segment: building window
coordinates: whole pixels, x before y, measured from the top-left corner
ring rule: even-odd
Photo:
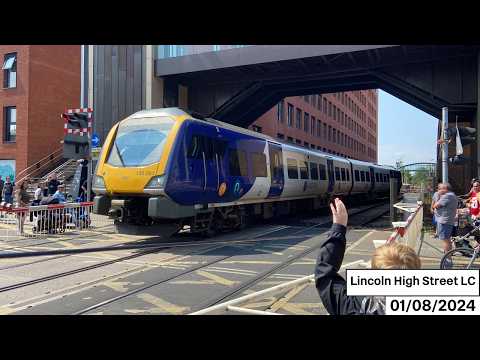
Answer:
[[[4,58],[4,62],[2,68],[4,72],[4,82],[3,87],[6,88],[14,88],[16,87],[17,69],[17,57],[16,53],[12,53],[10,54],[6,54]]]
[[[337,141],[336,130],[334,127],[333,132],[333,142],[336,143]]]
[[[284,102],[283,100],[279,102],[277,106],[277,120],[282,123],[283,123],[284,119]]]
[[[5,130],[5,135],[4,140],[7,142],[16,142],[16,120],[17,118],[16,107],[12,106],[8,107],[4,107]]]
[[[311,119],[311,125],[310,127],[311,135],[315,135],[315,126],[316,120],[314,116],[312,116]]]
[[[323,111],[326,116],[327,113],[327,102],[326,98],[323,98]]]
[[[304,147],[309,148],[309,143],[308,142],[304,142]]]
[[[296,138],[296,143],[301,146],[302,142],[301,140],[297,139]]]
[[[285,138],[284,134],[278,133],[277,134],[277,138],[284,140],[283,139]]]
[[[309,101],[309,95],[305,95],[304,97],[304,101],[308,103]]]
[[[262,127],[255,125],[252,126],[253,131],[260,133],[262,132]]]
[[[317,137],[321,137],[322,124],[321,120],[317,120]]]
[[[305,112],[304,115],[304,131],[308,133],[309,129],[309,123],[310,119],[309,118],[309,114]]]
[[[320,95],[318,95],[317,100],[318,100],[317,103],[317,107],[320,112],[322,109],[322,96]]]
[[[333,105],[333,119],[336,120],[337,120],[337,118],[336,113],[337,115],[336,107],[337,106]]]
[[[301,109],[298,109],[297,107],[296,114],[296,127],[299,129],[301,129],[302,113]]]
[[[288,126],[292,127],[293,125],[293,114],[294,108],[292,104],[288,104],[287,121]]]
[[[331,117],[332,115],[332,104],[329,100],[328,105],[328,116]]]
[[[328,127],[328,141],[332,141],[332,128],[330,124]]]
[[[293,142],[293,138],[292,137],[288,137],[288,142],[294,143]]]
[[[340,109],[337,108],[337,119],[340,123],[341,120],[340,115]]]

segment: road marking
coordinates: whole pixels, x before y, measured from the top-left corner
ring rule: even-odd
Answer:
[[[149,312],[157,313],[160,312],[166,312],[175,315],[179,315],[184,313],[190,310],[190,307],[185,307],[176,305],[168,302],[162,299],[147,293],[142,293],[137,295],[137,297],[150,304],[151,304],[157,307],[149,310]]]
[[[209,271],[213,271],[229,273],[233,274],[248,275],[253,275],[258,273],[258,271],[249,270],[243,269],[235,269],[219,267],[208,267]]]
[[[269,264],[267,265],[273,264],[277,264],[280,262],[276,261],[272,261],[254,260],[233,260],[229,261],[223,261],[219,263],[222,264]]]
[[[255,251],[264,253],[269,254],[273,254],[281,256],[284,254],[280,252],[275,252],[270,250],[264,249],[252,249]]]
[[[310,285],[310,283],[306,283],[293,289],[290,291],[282,298],[278,301],[271,305],[266,311],[270,311],[275,312],[281,308],[287,303],[295,296],[302,291],[308,286]]]
[[[364,241],[372,234],[376,231],[370,231],[355,242],[346,249],[345,254],[349,253],[352,250],[357,247]]]
[[[238,283],[240,282],[227,279],[217,275],[209,273],[209,272],[202,270],[197,270],[196,272],[197,274],[206,278],[218,284],[227,286],[231,286]]]

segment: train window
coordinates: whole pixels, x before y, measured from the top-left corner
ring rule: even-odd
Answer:
[[[390,177],[389,174],[386,174],[386,182],[389,182]]]
[[[300,161],[300,175],[301,179],[309,179],[308,168],[308,163],[303,161]]]
[[[375,178],[376,182],[380,182],[379,181],[378,173],[375,173]]]
[[[257,153],[255,152],[251,154],[252,156],[252,160],[253,176],[256,177],[267,177],[267,173],[266,158],[265,154],[261,153]]]
[[[365,173],[366,172],[362,171],[360,173],[361,178],[361,182],[365,182]]]
[[[355,170],[354,173],[355,177],[355,181],[357,182],[361,181],[360,180],[359,170]]]
[[[383,174],[384,180],[384,182],[388,182],[387,179],[387,174]]]
[[[346,173],[346,177],[347,181],[351,181],[350,180],[349,170],[347,168]]]
[[[201,157],[202,149],[202,144],[201,137],[197,135],[194,135],[191,140],[189,148],[187,153],[187,157],[191,158],[196,159]]]
[[[230,149],[229,154],[229,164],[230,176],[248,176],[247,165],[247,156],[245,151],[236,149]]]
[[[370,182],[370,173],[368,172],[366,172],[366,181],[369,182]]]
[[[310,165],[310,178],[313,180],[318,180],[318,165],[315,163],[311,162]]]
[[[287,159],[287,163],[288,175],[289,179],[298,179],[298,169],[297,160],[295,159]]]
[[[335,167],[335,180],[340,181],[340,171],[338,167]]]
[[[345,169],[343,168],[341,168],[341,177],[342,181],[346,181],[346,176]]]
[[[319,164],[319,176],[320,180],[326,180],[327,178],[326,173],[326,169],[325,165],[321,164]]]

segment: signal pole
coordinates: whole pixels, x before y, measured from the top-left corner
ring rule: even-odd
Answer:
[[[444,183],[448,182],[448,142],[446,141],[442,144],[442,182]],[[447,140],[448,134],[448,108],[443,106],[442,111],[442,127],[444,141],[445,140]]]
[[[88,88],[88,78],[89,62],[88,64],[89,57],[87,52],[89,47],[86,45],[81,45],[81,108],[88,108],[88,96],[85,96],[85,92]],[[91,201],[91,193],[92,171],[92,136],[93,128],[87,132],[89,148],[87,160],[88,161],[87,168],[87,201]]]

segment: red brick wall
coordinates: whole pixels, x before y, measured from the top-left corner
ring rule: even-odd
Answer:
[[[63,119],[59,116],[67,108],[80,108],[80,85],[81,47],[77,45],[47,46],[36,46],[30,46],[30,76],[29,121],[28,130],[29,140],[28,163],[32,164],[62,146],[60,142],[63,138]]]
[[[4,71],[0,71],[0,117],[1,121],[0,126],[0,159],[16,160],[16,174],[25,167],[27,162],[28,144],[27,128],[28,118],[28,103],[29,81],[29,61],[30,47],[27,45],[20,46],[16,45],[2,45],[0,48],[0,62],[3,66],[4,55],[13,52],[17,52],[17,81],[16,88],[6,89],[3,88],[3,81]],[[5,119],[4,106],[16,106],[17,110],[17,126],[16,143],[5,143]]]
[[[365,115],[361,118],[349,109],[345,100],[345,106],[342,102],[342,97],[338,98],[333,94],[323,94],[322,98],[326,98],[328,107],[328,101],[329,101],[344,113],[364,129],[365,137],[362,137],[342,124],[338,119],[331,117],[323,111],[323,99],[321,111],[311,101],[306,102],[303,96],[291,97],[286,98],[284,104],[284,119],[282,123],[277,120],[277,107],[272,108],[263,115],[254,123],[248,128],[253,129],[256,125],[262,128],[261,132],[276,138],[278,134],[283,134],[285,142],[290,136],[295,140],[301,140],[302,146],[306,142],[337,153],[345,155],[349,157],[372,162],[376,162],[378,157],[377,148],[378,141],[377,126],[377,90],[365,90],[367,91],[349,92],[345,92],[344,100],[348,97]],[[337,130],[357,141],[365,145],[365,153],[358,152],[345,146],[333,142],[323,137],[323,123],[331,126]],[[310,123],[308,133],[304,131],[304,114],[305,112],[314,117],[322,121],[322,136],[318,137],[315,128],[315,134],[311,134],[310,127]],[[288,102],[294,106],[294,116],[293,127],[287,126],[287,120]],[[296,109],[301,109],[302,113],[302,129],[296,128]]]

